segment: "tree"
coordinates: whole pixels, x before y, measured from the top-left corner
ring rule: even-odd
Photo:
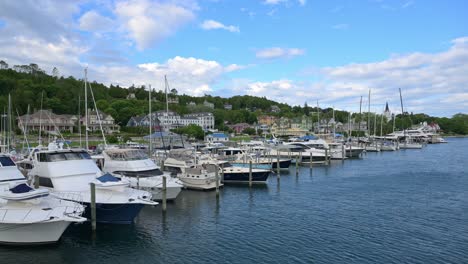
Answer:
[[[242,132],[242,133],[250,135],[254,135],[256,134],[256,130],[253,128],[245,128]]]
[[[5,61],[1,60],[0,61],[0,69],[4,70],[2,69],[8,69],[8,65]]]
[[[59,78],[60,73],[59,72],[59,71],[55,66],[52,71],[52,76],[56,78]]]

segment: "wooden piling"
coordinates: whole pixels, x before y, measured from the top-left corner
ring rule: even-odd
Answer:
[[[90,202],[91,212],[91,221],[92,231],[95,231],[96,229],[96,192],[95,183],[90,183],[90,192],[91,198]]]
[[[220,168],[218,167],[215,172],[216,189],[216,197],[219,198],[219,170]]]
[[[299,172],[298,166],[299,164],[299,154],[297,154],[296,157],[296,164],[295,162],[296,170],[296,176],[298,176]]]
[[[277,159],[277,176],[279,180],[280,177],[280,156],[278,152]]]
[[[325,164],[328,165],[329,165],[329,161],[328,150],[329,149],[325,148]]]
[[[250,159],[249,164],[249,187],[253,186],[252,185],[252,162]]]
[[[163,212],[165,212],[167,208],[167,180],[166,176],[163,176],[162,189],[162,208]]]
[[[346,160],[345,159],[346,154],[345,151],[345,146],[346,145],[342,144],[342,161]]]

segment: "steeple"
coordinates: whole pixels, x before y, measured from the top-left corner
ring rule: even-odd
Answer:
[[[385,111],[383,112],[390,112],[388,105],[388,102],[386,102],[386,103]]]

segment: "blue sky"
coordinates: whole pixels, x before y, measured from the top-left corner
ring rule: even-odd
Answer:
[[[295,105],[317,104],[358,112],[360,96],[367,97],[368,90],[372,89],[372,111],[382,112],[387,100],[392,111],[399,109],[398,88],[402,88],[407,110],[441,116],[448,116],[468,110],[468,15],[468,1],[376,0],[347,1],[269,0],[230,1],[226,0],[176,0],[54,1],[20,1],[6,0],[0,2],[0,58],[12,65],[36,62],[49,73],[55,65],[62,74],[82,77],[83,68],[88,66],[90,78],[108,84],[112,83],[124,86],[150,84],[157,89],[163,88],[163,76],[167,74],[171,86],[183,93],[194,95],[212,94],[226,97],[239,94],[262,96]]]

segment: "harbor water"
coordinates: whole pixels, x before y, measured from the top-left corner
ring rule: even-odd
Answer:
[[[289,171],[282,171],[279,183],[275,174],[271,174],[267,185],[250,187],[246,185],[223,187],[218,201],[214,192],[183,191],[175,202],[168,203],[167,213],[163,214],[160,206],[144,208],[133,225],[99,225],[94,236],[89,224],[71,225],[57,244],[37,247],[0,247],[0,263],[113,263],[355,263],[468,263],[468,139],[451,138],[448,144],[431,145],[419,150],[407,150],[364,154],[363,158],[332,162],[330,166],[313,167],[312,171],[307,167],[301,167],[297,176],[294,164]]]

